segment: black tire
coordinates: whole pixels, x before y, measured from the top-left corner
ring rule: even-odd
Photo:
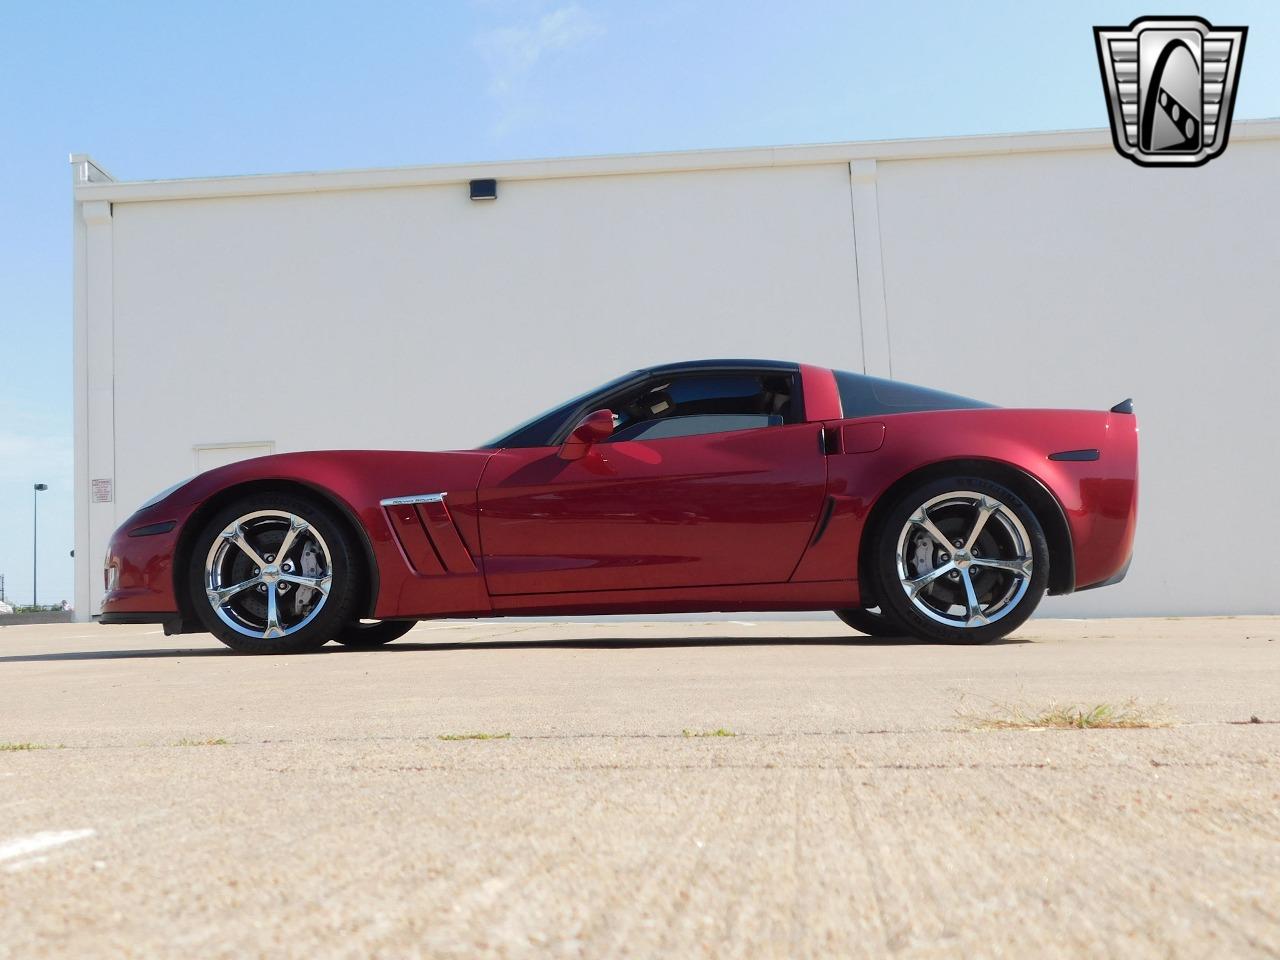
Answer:
[[[382,646],[400,638],[418,624],[416,620],[384,620],[372,622],[355,621],[344,626],[333,639],[340,644],[353,649],[370,649]]]
[[[848,608],[834,611],[837,617],[852,629],[871,637],[904,637],[911,635],[905,626],[895,619],[891,619],[882,609]]]
[[[928,642],[955,644],[983,644],[1002,638],[1024,623],[1038,605],[1048,584],[1049,556],[1047,540],[1035,512],[1010,489],[992,480],[967,475],[930,481],[908,491],[888,510],[874,535],[872,575],[882,606],[914,636]],[[983,526],[971,558],[955,540],[968,541],[980,511],[979,498],[1000,507]],[[920,578],[934,574],[945,565],[954,568],[931,581],[913,600],[904,584],[904,576]],[[940,536],[952,539],[945,548],[916,521],[926,508],[934,513],[924,513]],[[899,545],[910,548],[907,572],[899,569]],[[995,569],[990,563],[1018,564],[1019,571]],[[965,584],[972,585],[977,608],[971,607]],[[982,616],[969,616],[975,608]]]
[[[212,516],[197,536],[190,557],[187,581],[190,599],[204,627],[228,647],[241,653],[264,654],[300,653],[319,649],[359,615],[356,609],[363,572],[360,557],[347,526],[330,507],[304,497],[284,492],[253,494],[232,503]],[[256,582],[216,607],[209,594],[212,576],[224,585],[250,582],[260,569],[234,539],[224,545],[224,533],[239,522],[247,544],[259,555],[258,559],[274,558],[259,572],[275,578],[271,584]],[[288,577],[324,573],[324,563],[328,563],[329,592],[288,582]],[[267,624],[268,592],[274,589],[277,618],[284,635],[253,631]],[[276,557],[270,550],[284,546],[293,518],[304,524],[291,540],[287,556]],[[251,514],[270,514],[246,520]]]

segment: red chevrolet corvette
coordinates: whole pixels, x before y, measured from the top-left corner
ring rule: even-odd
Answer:
[[[832,610],[859,632],[976,644],[1004,636],[1026,620],[1043,596],[1113,584],[1126,574],[1134,537],[1137,491],[1137,425],[1129,400],[1106,412],[1001,408],[933,390],[809,365],[771,361],[717,360],[666,365],[634,372],[539,415],[478,449],[446,452],[332,451],[283,454],[228,465],[189,479],[145,503],[114,535],[106,560],[103,623],[162,622],[167,634],[207,630],[239,652],[269,653],[314,650],[330,640],[364,648],[390,642],[427,618],[761,610]]]

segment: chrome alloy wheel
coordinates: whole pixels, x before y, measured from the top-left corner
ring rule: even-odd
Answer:
[[[951,627],[974,628],[994,623],[1015,609],[1031,584],[1034,564],[1032,546],[1026,528],[1009,506],[986,494],[970,491],[954,491],[931,498],[912,513],[898,536],[896,553],[897,573],[902,588],[916,610],[933,620]]]
[[[297,632],[310,623],[324,606],[332,586],[333,564],[328,545],[316,528],[297,515],[281,510],[260,510],[238,517],[215,538],[206,557],[203,581],[207,599],[216,615],[234,630],[246,636],[267,639],[285,637]]]

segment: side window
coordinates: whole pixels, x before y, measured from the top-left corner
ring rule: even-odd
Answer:
[[[615,431],[608,442],[639,439],[660,439],[761,428],[792,422],[793,377],[789,375],[730,374],[705,374],[666,378],[648,382],[631,393],[618,397],[612,405],[615,415]]]
[[[984,402],[906,383],[841,371],[834,371],[844,417],[851,418],[909,412],[983,408],[993,406]]]

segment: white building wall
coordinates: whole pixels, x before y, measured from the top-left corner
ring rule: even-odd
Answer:
[[[78,428],[78,610],[96,610],[102,594],[98,564],[111,530],[150,494],[202,466],[251,453],[329,447],[440,448],[470,446],[563,397],[645,363],[703,356],[776,356],[892,375],[1012,405],[1107,407],[1129,393],[1137,397],[1143,426],[1143,495],[1137,561],[1125,585],[1046,605],[1063,614],[1259,612],[1280,610],[1255,550],[1280,541],[1276,513],[1256,509],[1277,466],[1274,305],[1280,301],[1280,225],[1273,171],[1280,168],[1280,123],[1238,126],[1228,154],[1199,170],[1140,170],[1114,154],[1104,133],[865,144],[218,180],[77,184],[77,390],[86,397]],[[471,202],[466,179],[497,176],[498,200]],[[90,478],[114,479],[113,503],[88,504]]]
[[[645,363],[709,355],[832,357],[845,367],[862,365],[847,164],[826,164],[772,171],[759,169],[503,182],[497,202],[473,203],[459,184],[287,195],[115,203],[113,216],[116,503],[112,519],[95,525],[88,557],[101,557],[112,528],[156,490],[197,471],[199,445],[246,443],[270,445],[278,452],[316,448],[442,448],[474,446],[545,407]],[[100,603],[101,585],[91,580],[94,608]]]
[[[895,376],[990,400],[1001,405],[1104,408],[1133,395],[1140,420],[1141,488],[1136,553],[1130,574],[1122,586],[1047,602],[1043,611],[1063,615],[1280,613],[1280,594],[1258,545],[1280,543],[1280,511],[1273,494],[1280,471],[1280,378],[1280,140],[1233,141],[1226,154],[1201,169],[1141,169],[1108,151],[984,156],[880,163],[878,180],[884,267]]]

